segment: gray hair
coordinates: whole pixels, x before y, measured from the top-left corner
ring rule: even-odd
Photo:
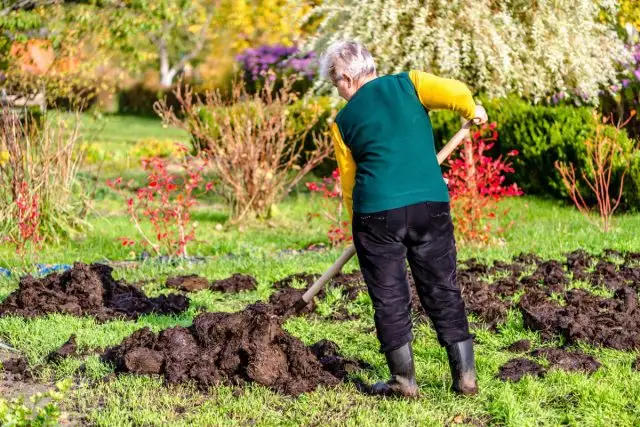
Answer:
[[[320,74],[325,79],[330,79],[334,84],[341,79],[342,74],[347,75],[356,81],[363,77],[376,73],[376,66],[373,58],[371,54],[361,43],[353,41],[339,41],[331,44],[325,51],[320,60]]]

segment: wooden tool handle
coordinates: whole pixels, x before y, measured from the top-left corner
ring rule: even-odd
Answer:
[[[318,279],[314,283],[305,293],[302,297],[305,304],[309,303],[313,298],[322,288],[325,284],[341,271],[343,267],[356,253],[355,246],[350,245],[327,271]]]

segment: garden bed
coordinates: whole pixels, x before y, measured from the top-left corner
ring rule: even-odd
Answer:
[[[321,317],[315,305],[329,294],[324,290],[300,313],[293,312],[295,303],[318,275],[298,272],[273,283],[274,291],[266,302],[257,302],[236,313],[211,312],[198,314],[190,327],[174,326],[155,333],[148,328],[140,329],[103,353],[102,360],[112,364],[118,373],[161,375],[168,384],[194,382],[202,389],[221,384],[241,386],[247,383],[261,384],[279,393],[297,395],[314,390],[320,386],[335,386],[352,373],[369,366],[360,361],[343,358],[336,344],[325,339],[309,347],[281,327],[286,320],[294,315]],[[539,332],[543,342],[561,336],[566,345],[584,344],[626,351],[640,350],[640,312],[637,306],[637,290],[640,285],[640,254],[606,251],[597,257],[577,250],[562,260],[545,261],[534,255],[520,255],[509,262],[481,263],[473,259],[461,262],[457,279],[469,312],[477,318],[476,326],[487,327],[495,332],[506,319],[508,310],[520,310],[525,328]],[[19,288],[0,305],[0,314],[31,317],[57,312],[80,316],[95,316],[100,322],[116,318],[134,319],[143,314],[155,313],[176,314],[187,309],[189,300],[180,293],[150,298],[134,286],[113,279],[111,268],[100,264],[88,265],[77,263],[71,270],[37,279],[27,276],[21,280]],[[600,367],[600,362],[588,354],[565,348],[543,347],[531,351],[531,342],[520,340],[505,349],[528,356],[511,359],[495,375],[505,381],[517,381],[526,375],[542,378],[551,368],[574,372],[593,373]],[[224,292],[256,291],[257,280],[251,276],[235,274],[225,279],[212,282],[203,277],[192,275],[170,277],[166,283],[167,287],[190,292],[209,290]],[[366,290],[361,273],[340,273],[330,284],[342,291],[341,304],[323,319],[335,320],[358,320],[358,315],[348,311],[346,306]],[[61,349],[50,354],[47,360],[54,363],[76,353],[76,344],[73,336]],[[414,319],[428,319],[419,303],[410,273]]]
[[[109,349],[103,356],[103,360],[114,364],[118,372],[128,372],[140,374],[162,374],[168,383],[194,382],[203,389],[215,385],[223,384],[240,386],[248,382],[254,382],[285,394],[297,395],[314,390],[320,385],[333,386],[345,378],[347,374],[366,366],[363,362],[346,359],[339,356],[337,344],[327,341],[321,341],[309,347],[282,329],[283,316],[278,315],[280,307],[257,303],[238,313],[205,313],[196,317],[191,328],[173,327],[154,335],[148,328],[138,330],[119,345]]]

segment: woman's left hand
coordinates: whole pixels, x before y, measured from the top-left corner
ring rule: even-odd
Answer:
[[[486,111],[483,106],[477,104],[475,112],[474,117],[472,120],[474,124],[483,124],[487,122],[488,121],[488,117]]]

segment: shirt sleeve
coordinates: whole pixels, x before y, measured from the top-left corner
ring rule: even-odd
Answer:
[[[356,165],[350,150],[343,141],[341,133],[336,123],[334,122],[331,127],[332,138],[334,144],[335,154],[340,173],[342,194],[345,207],[349,215],[351,221],[353,217],[353,189],[355,185]]]
[[[476,105],[471,92],[465,84],[457,80],[443,78],[421,71],[413,70],[409,72],[409,77],[414,85],[419,98],[422,104],[429,110],[451,110],[461,114],[464,118],[468,120],[474,117]]]

